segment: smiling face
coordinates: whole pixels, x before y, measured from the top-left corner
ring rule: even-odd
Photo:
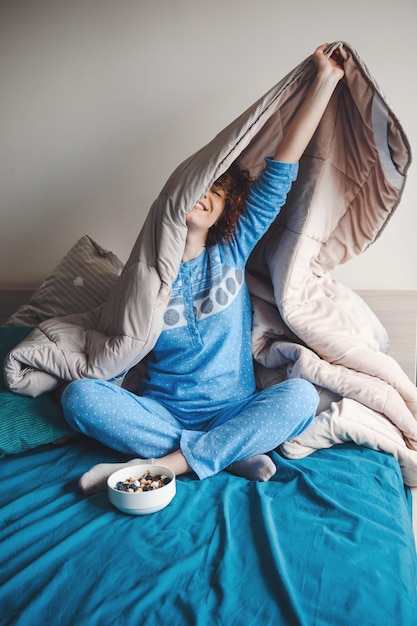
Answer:
[[[188,228],[188,234],[204,240],[204,244],[209,246],[230,241],[234,234],[236,225],[240,216],[245,209],[245,202],[251,183],[249,173],[241,168],[235,161],[213,184],[205,195],[201,198],[187,215],[186,220]]]
[[[187,215],[186,221],[188,228],[196,228],[207,231],[219,220],[223,213],[225,207],[226,197],[226,193],[222,188],[215,184],[214,184],[201,199],[196,204]]]

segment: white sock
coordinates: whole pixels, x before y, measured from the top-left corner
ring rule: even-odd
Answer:
[[[153,459],[144,459],[136,458],[123,463],[104,463],[93,466],[90,470],[83,474],[79,480],[79,488],[84,495],[90,495],[105,490],[107,486],[107,480],[112,473],[119,470],[132,465],[148,464],[152,463]]]
[[[104,463],[93,466],[90,470],[83,474],[79,480],[79,488],[84,495],[91,495],[105,490],[107,486],[107,480],[111,474],[120,469],[133,465],[152,463],[153,459],[143,459],[137,458],[121,463]],[[276,467],[271,458],[265,454],[259,454],[240,461],[233,462],[226,470],[232,474],[243,477],[249,480],[264,482],[268,481],[276,472]]]
[[[241,461],[237,461],[231,464],[227,469],[227,471],[235,475],[243,477],[252,480],[263,482],[268,481],[276,472],[276,466],[270,457],[266,454],[258,454]]]

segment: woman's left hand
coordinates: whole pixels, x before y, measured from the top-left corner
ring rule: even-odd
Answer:
[[[325,43],[318,47],[312,55],[312,59],[318,74],[333,74],[339,81],[344,75],[344,62],[346,58],[346,53],[338,47],[330,50],[326,52],[330,44]]]

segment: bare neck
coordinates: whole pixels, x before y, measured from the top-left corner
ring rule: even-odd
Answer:
[[[183,255],[182,260],[184,262],[192,260],[198,257],[203,250],[205,246],[207,237],[207,232],[203,233],[195,233],[188,231]]]

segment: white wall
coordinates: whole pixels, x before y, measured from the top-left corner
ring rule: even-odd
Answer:
[[[150,205],[175,165],[198,149],[324,41],[344,40],[357,50],[380,85],[404,127],[413,148],[417,145],[415,26],[417,22],[416,0],[351,0],[346,4],[328,0],[288,2],[274,0],[73,0],[2,0],[0,7],[0,282],[1,286],[38,285],[79,237],[86,233],[114,251],[125,262]],[[416,165],[411,166],[403,200],[382,237],[365,254],[337,270],[336,276],[354,288],[417,289],[417,207]]]

